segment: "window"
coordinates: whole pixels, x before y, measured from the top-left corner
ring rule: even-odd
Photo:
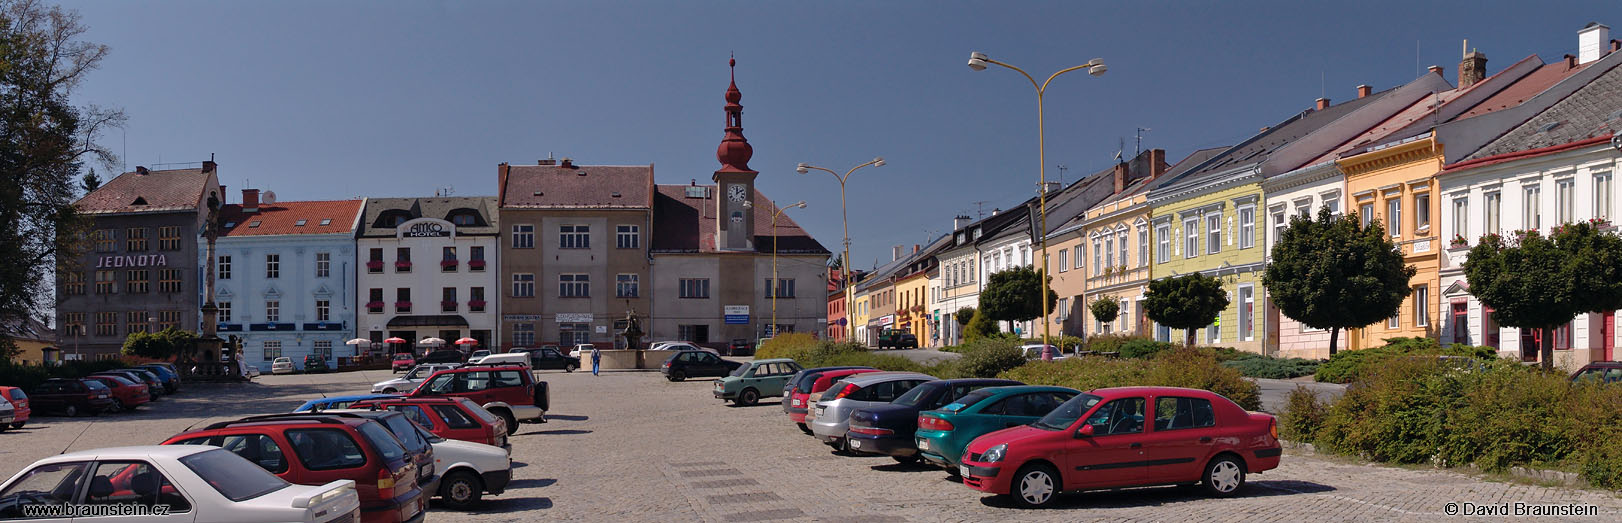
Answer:
[[[332,360],[333,342],[329,340],[313,341],[313,349],[314,355],[323,360]]]
[[[1199,398],[1158,397],[1155,404],[1155,431],[1176,430],[1181,429],[1211,427],[1215,425],[1215,418],[1211,403],[1207,400]]]
[[[589,249],[589,225],[560,225],[559,248],[564,249]]]
[[[784,298],[791,298],[795,297],[795,279],[778,279],[775,286],[776,290],[775,297]],[[773,286],[773,281],[769,278],[765,280],[766,292],[765,298],[770,298],[774,297]],[[890,302],[894,304],[894,296],[890,293]]]
[[[95,272],[96,276],[96,294],[100,295],[113,294],[116,289],[116,280],[115,271],[107,270],[99,270]]]
[[[1414,212],[1415,228],[1416,232],[1429,230],[1430,222],[1429,216],[1430,202],[1430,195],[1426,193],[1422,193],[1414,195]]]
[[[114,252],[116,249],[116,241],[114,231],[106,229],[100,229],[93,232],[92,236],[95,242],[95,248],[96,252]]]
[[[456,312],[459,308],[459,303],[457,297],[457,289],[454,287],[442,287],[442,297],[441,308],[442,312]]]
[[[474,272],[483,272],[485,264],[485,251],[483,246],[469,246],[469,254],[470,258],[468,263],[469,271]]]
[[[83,272],[73,271],[63,273],[63,293],[66,295],[83,295],[85,292],[85,275]]]
[[[1374,206],[1373,203],[1365,203],[1360,206],[1360,219],[1362,227],[1366,229],[1372,223]]]
[[[220,323],[230,323],[232,320],[232,307],[231,302],[226,301],[224,302],[217,302],[217,316],[216,321]]]
[[[1061,321],[1062,321],[1068,318],[1067,312],[1069,307],[1070,298],[1059,298],[1057,301],[1057,307],[1055,311]]]
[[[616,297],[623,298],[634,298],[639,296],[639,274],[624,273],[626,274],[616,274]]]
[[[1095,235],[1092,242],[1093,266],[1092,275],[1096,277],[1102,273],[1103,260],[1102,256],[1103,246],[1100,239]]]
[[[315,270],[317,278],[324,278],[330,276],[331,254],[326,252],[319,252],[315,254]]]
[[[395,305],[397,313],[411,313],[413,305],[411,301],[411,288],[397,288],[397,297]]]
[[[1541,223],[1540,188],[1536,185],[1524,187],[1523,198],[1523,228],[1527,230],[1537,230],[1541,228]]]
[[[380,314],[384,312],[384,304],[383,289],[379,288],[371,288],[369,291],[369,298],[367,306],[369,313],[376,314]]]
[[[102,461],[97,463],[90,487],[84,500],[85,505],[104,505],[129,507],[126,503],[148,506],[159,505],[166,506],[170,515],[190,512],[192,507],[189,501],[173,487],[170,481],[145,461]],[[115,481],[124,482],[123,488],[100,495],[95,485],[113,485]],[[122,514],[115,509],[111,514]]]
[[[287,429],[285,434],[296,455],[307,470],[315,471],[347,469],[363,466],[366,461],[366,454],[349,434],[344,431],[336,429]],[[377,424],[359,425],[360,432],[367,437],[376,437],[366,433],[372,430],[388,431]],[[374,445],[387,461],[389,445]],[[404,450],[395,442],[392,448],[400,451]]]
[[[375,274],[382,273],[384,264],[383,257],[383,250],[380,248],[370,248],[367,267],[368,273]]]
[[[182,291],[181,280],[181,275],[182,271],[179,269],[159,269],[159,276],[160,292],[167,293],[178,293]]]
[[[1184,219],[1183,226],[1183,230],[1185,238],[1184,253],[1185,258],[1191,258],[1197,256],[1198,252],[1199,236],[1199,220],[1195,217],[1189,217]]]
[[[1575,197],[1574,192],[1574,180],[1568,178],[1557,182],[1557,224],[1564,224],[1574,222],[1574,201]]]
[[[1147,226],[1136,226],[1138,246],[1138,267],[1146,267],[1149,262],[1149,234]]]
[[[486,307],[485,298],[485,287],[470,287],[469,298],[469,312],[484,312]]]
[[[1119,260],[1118,267],[1124,269],[1129,266],[1128,247],[1128,237],[1127,233],[1124,229],[1117,232],[1117,251]]]
[[[1143,429],[1143,421],[1145,413],[1145,398],[1124,398],[1112,401],[1100,407],[1084,423],[1093,427],[1095,436],[1108,435],[1141,433]]]
[[[1468,238],[1469,233],[1468,224],[1468,200],[1466,196],[1461,195],[1452,199],[1453,206],[1452,221],[1453,233],[1458,236]]]
[[[1207,254],[1215,254],[1221,252],[1221,238],[1222,226],[1221,222],[1222,216],[1220,213],[1206,214],[1207,233]]]
[[[315,301],[315,309],[316,321],[321,322],[329,321],[330,317],[330,300],[319,299]]]
[[[1253,321],[1254,301],[1254,287],[1246,285],[1238,287],[1239,299],[1239,308],[1238,312],[1239,316],[1237,324],[1239,331],[1238,336],[1241,341],[1254,341]]]
[[[232,269],[232,257],[229,255],[221,255],[217,257],[217,279],[223,280],[227,280],[231,279]]]
[[[1393,198],[1386,201],[1387,207],[1386,226],[1391,237],[1399,237],[1401,234],[1401,200],[1397,198]]]
[[[1105,265],[1109,265],[1113,268],[1112,262],[1114,261],[1114,243],[1106,236],[1101,242],[1104,249],[1102,256],[1103,262]]]
[[[146,229],[141,227],[128,228],[126,232],[126,250],[131,251],[146,251],[148,246],[146,236]]]
[[[279,301],[275,300],[267,300],[265,303],[265,318],[267,323],[274,323],[279,321]]]
[[[405,273],[411,271],[411,252],[410,248],[403,248],[396,248],[396,258],[395,267],[397,273]]]
[[[117,334],[117,312],[97,312],[95,316],[96,322],[96,336],[112,336]]]
[[[535,324],[531,323],[515,323],[513,329],[513,344],[516,346],[534,346],[536,337],[535,328]]]
[[[709,343],[708,330],[708,325],[678,325],[678,340],[696,343]]]
[[[1272,212],[1271,217],[1274,235],[1273,239],[1274,243],[1280,240],[1288,226],[1287,219],[1282,209]]]
[[[145,293],[149,292],[150,285],[149,280],[149,270],[144,269],[126,270],[126,293]]]
[[[512,296],[526,298],[534,296],[535,289],[534,284],[534,273],[512,273]]]
[[[1501,232],[1500,221],[1501,193],[1495,192],[1485,194],[1484,217],[1484,234],[1497,234]]]
[[[1388,318],[1387,325],[1387,329],[1395,329],[1399,328],[1400,324],[1400,307],[1398,312],[1394,312],[1392,316]]]
[[[710,283],[708,279],[692,278],[682,278],[679,283],[680,298],[697,298],[701,299],[710,297]]]
[[[1069,259],[1068,255],[1069,253],[1068,249],[1060,249],[1058,252],[1058,272],[1063,273],[1068,272],[1068,263]]]
[[[1593,209],[1594,217],[1608,222],[1613,209],[1613,178],[1610,171],[1601,171],[1594,174],[1593,200]]]
[[[1338,196],[1325,196],[1323,203],[1323,207],[1329,210],[1330,214],[1339,214],[1340,212],[1339,200]]]
[[[512,248],[519,249],[529,249],[534,247],[534,226],[526,224],[512,226]]]
[[[125,315],[126,333],[143,333],[149,331],[148,316],[145,311],[127,311]]]
[[[163,226],[159,228],[160,232],[159,241],[159,250],[170,251],[180,250],[180,226]]]
[[[559,323],[559,342],[560,346],[567,347],[578,344],[586,344],[591,343],[590,336],[590,329],[591,327],[589,323]]]
[[[180,311],[176,310],[166,310],[158,312],[158,324],[157,328],[161,330],[173,327],[178,329],[180,327],[181,315]]]
[[[1243,249],[1255,246],[1255,207],[1243,207],[1238,210],[1239,220],[1239,248]]]
[[[266,279],[272,279],[279,278],[279,254],[266,254]]]
[[[1159,263],[1165,263],[1169,262],[1171,253],[1171,235],[1170,226],[1166,224],[1156,225],[1155,235],[1157,239],[1157,259]]]
[[[577,273],[575,274],[559,274],[559,297],[570,298],[578,298],[589,297],[589,274]]]
[[[1415,287],[1413,295],[1414,299],[1414,325],[1420,327],[1424,327],[1429,325],[1428,318],[1428,285],[1420,285]]]
[[[451,220],[454,225],[459,226],[474,226],[476,223],[476,219],[475,215],[464,213],[458,213],[460,214],[453,215]]]
[[[618,225],[616,228],[616,247],[622,249],[634,249],[639,248],[639,226],[635,225]]]

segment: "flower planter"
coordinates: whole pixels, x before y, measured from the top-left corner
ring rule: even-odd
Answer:
[[[369,309],[381,309],[385,307],[385,302],[379,301],[375,301],[369,302],[365,306]]]
[[[412,306],[412,302],[395,302],[395,308],[400,312],[410,312]]]
[[[408,261],[398,261],[394,264],[397,270],[406,271],[412,267],[412,263]]]
[[[377,261],[369,261],[367,264],[368,269],[375,271],[381,270],[384,266],[384,261]]]
[[[440,264],[442,268],[455,268],[458,264],[458,260],[452,259],[442,260],[441,264]]]
[[[470,300],[468,303],[469,307],[482,308],[486,306],[487,302],[484,300]]]
[[[470,260],[467,265],[472,269],[479,270],[477,269],[482,269],[486,266],[486,261],[481,259],[474,260]]]
[[[442,309],[448,311],[455,311],[459,303],[455,301],[442,301],[441,304]]]

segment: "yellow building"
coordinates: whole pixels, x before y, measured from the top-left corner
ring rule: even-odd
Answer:
[[[48,360],[52,362],[61,362],[63,357],[54,339],[54,332],[44,324],[35,320],[29,319],[19,326],[13,326],[5,327],[8,335],[19,350],[18,354],[11,361],[15,363],[37,365]]]
[[[896,300],[895,314],[896,314],[895,328],[912,333],[923,347],[927,344],[930,322],[927,305],[928,284],[927,269],[914,271],[909,274],[898,274],[895,286]]]

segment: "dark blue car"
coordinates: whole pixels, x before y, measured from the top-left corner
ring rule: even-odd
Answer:
[[[973,391],[984,388],[1019,385],[1024,383],[1012,380],[981,378],[965,378],[927,382],[912,389],[889,404],[855,410],[850,415],[847,437],[851,451],[869,454],[889,455],[900,463],[913,463],[920,460],[914,436],[920,412],[941,408]]]
[[[167,367],[160,365],[141,365],[136,368],[138,368],[150,371],[157,375],[164,388],[166,393],[172,394],[178,390],[180,383],[180,379],[178,375]]]

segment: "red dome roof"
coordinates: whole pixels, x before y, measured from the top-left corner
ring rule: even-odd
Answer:
[[[741,99],[741,91],[736,87],[735,72],[725,95],[727,103],[724,108],[727,116],[727,122],[723,139],[717,150],[717,159],[722,165],[721,171],[752,172],[747,163],[752,157],[753,150],[742,133],[741,117],[742,107],[739,103]],[[730,59],[729,67],[735,68],[735,59]]]

